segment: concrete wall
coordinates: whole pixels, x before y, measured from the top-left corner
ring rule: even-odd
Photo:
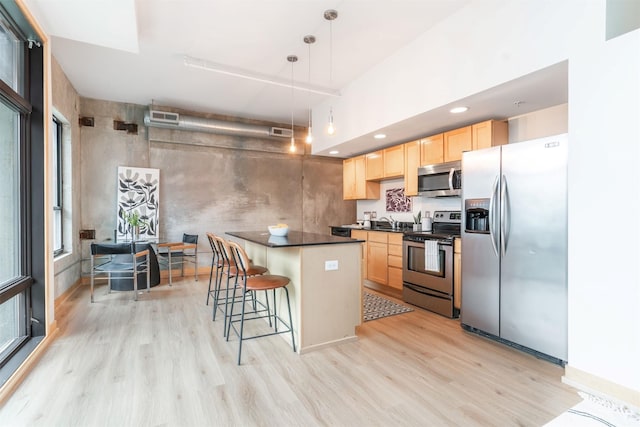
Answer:
[[[143,122],[146,106],[117,103],[83,98],[81,102],[81,115],[94,117],[95,127],[81,127],[82,150],[80,165],[82,172],[82,227],[96,229],[96,238],[100,240],[112,238],[116,224],[116,173],[118,165],[160,169],[159,231],[161,239],[179,242],[184,232],[199,234],[199,252],[210,252],[205,232],[222,234],[226,231],[266,230],[268,224],[287,223],[291,229],[326,234],[330,224],[352,223],[356,214],[355,201],[342,201],[342,160],[290,152],[288,139],[246,137],[145,127]],[[138,135],[132,135],[113,129],[113,120],[138,123]],[[199,260],[201,266],[207,266],[211,259],[204,255]],[[297,142],[298,150],[302,151],[303,143]]]
[[[54,114],[63,124],[63,139],[62,143],[63,159],[63,237],[64,253],[54,258],[54,298],[58,298],[76,282],[80,276],[81,262],[81,246],[79,236],[81,213],[80,196],[80,184],[81,180],[79,164],[80,160],[80,131],[78,123],[79,96],[56,61],[52,56],[51,63],[52,85],[52,103]]]

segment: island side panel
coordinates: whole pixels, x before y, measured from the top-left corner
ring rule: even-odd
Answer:
[[[302,287],[301,310],[303,330],[301,337],[301,353],[333,344],[357,339],[355,330],[361,321],[361,288],[362,284],[361,267],[361,245],[358,243],[348,244],[306,246],[302,248]],[[338,270],[326,270],[326,261],[338,261]]]
[[[289,278],[291,282],[287,287],[289,294],[292,313],[294,336],[296,341],[297,351],[300,352],[301,343],[300,332],[302,329],[302,322],[300,314],[301,289],[302,277],[301,272],[300,247],[289,247],[273,248],[254,243],[248,241],[244,241],[245,251],[252,260],[254,264],[264,266],[268,268],[270,274],[275,274],[285,276]],[[276,291],[278,315],[288,322],[286,300],[284,296],[284,292]],[[281,337],[290,343],[290,334],[280,334]],[[261,300],[264,298],[261,291],[257,296]]]

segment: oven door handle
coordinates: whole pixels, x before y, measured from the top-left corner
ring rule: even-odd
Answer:
[[[490,217],[490,223],[489,228],[490,238],[492,245],[493,251],[497,258],[499,256],[498,249],[499,244],[496,240],[499,235],[496,231],[496,223],[497,213],[495,208],[496,206],[496,201],[498,196],[499,176],[496,176],[494,181],[492,195],[490,199],[489,209]]]

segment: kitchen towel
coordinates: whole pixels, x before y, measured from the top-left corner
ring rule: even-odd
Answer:
[[[430,271],[436,272],[440,272],[441,268],[439,248],[438,245],[438,241],[434,240],[425,240],[425,270]]]

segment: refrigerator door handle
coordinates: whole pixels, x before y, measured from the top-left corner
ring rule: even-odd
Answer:
[[[453,191],[454,189],[453,182],[453,178],[455,171],[455,169],[453,168],[451,168],[449,174],[449,181],[448,179],[449,186],[449,190]]]
[[[493,249],[497,258],[499,256],[498,249],[498,244],[496,241],[498,234],[495,232],[496,228],[496,219],[495,202],[498,195],[499,176],[496,176],[494,181],[492,193],[489,204],[490,222],[489,229],[490,237]]]
[[[501,199],[500,214],[500,218],[501,252],[503,258],[506,253],[508,241],[508,235],[509,225],[508,220],[509,216],[508,207],[509,209],[508,193],[506,176],[502,174],[501,192],[500,201]]]

